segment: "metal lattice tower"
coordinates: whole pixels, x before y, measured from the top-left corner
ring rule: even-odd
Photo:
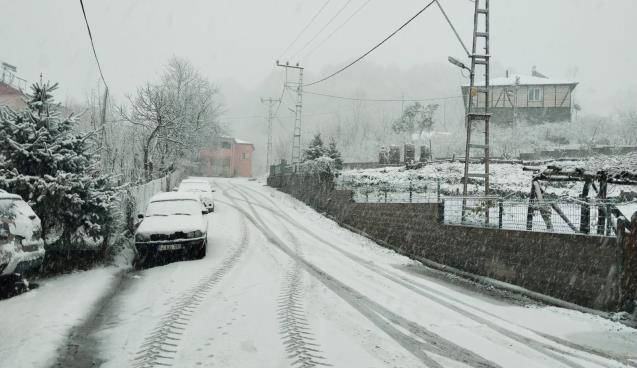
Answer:
[[[301,117],[302,111],[303,89],[303,69],[298,63],[295,65],[290,65],[287,61],[285,65],[281,64],[277,60],[277,66],[296,69],[299,71],[298,83],[294,84],[286,84],[283,88],[296,87],[297,99],[294,112],[295,112],[295,121],[293,135],[292,158],[292,164],[296,164],[301,162],[301,125],[302,121]]]
[[[484,194],[489,195],[489,163],[490,159],[489,142],[489,122],[490,118],[489,107],[490,100],[489,91],[489,63],[490,59],[489,44],[489,0],[474,0],[475,4],[473,39],[470,74],[470,82],[467,99],[466,122],[466,129],[467,129],[463,187],[463,194],[465,197],[468,193],[468,179],[472,177],[484,178]],[[474,172],[470,172],[471,150],[483,150],[484,154],[484,173]],[[484,67],[484,86],[475,87],[476,67]],[[472,130],[482,128],[484,129],[479,133],[484,133],[484,142],[479,144],[472,143]],[[483,39],[483,53],[477,53],[478,45],[480,39]],[[483,108],[480,103],[484,104]]]
[[[268,106],[267,129],[268,133],[267,134],[267,145],[266,162],[266,166],[269,170],[272,160],[272,124],[274,117],[275,119],[274,113],[274,109],[273,107],[274,103],[280,103],[281,99],[276,99],[269,97],[271,98],[261,98],[262,103],[268,102]]]

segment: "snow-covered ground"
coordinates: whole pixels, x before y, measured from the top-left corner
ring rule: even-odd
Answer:
[[[342,187],[353,189],[361,200],[372,201],[384,201],[384,192],[388,192],[388,201],[403,201],[407,200],[410,186],[415,193],[414,198],[436,197],[438,185],[442,196],[462,193],[462,181],[464,170],[464,164],[459,162],[434,162],[415,170],[408,170],[403,167],[392,167],[373,169],[346,170],[342,172],[338,182]],[[523,171],[524,164],[491,163],[490,168],[491,177],[490,186],[493,194],[515,197],[528,197],[534,173],[530,171]],[[585,168],[593,172],[603,169],[608,170],[612,174],[618,173],[624,170],[636,170],[629,165],[636,160],[637,154],[624,157],[610,156],[574,161],[544,162],[540,165],[527,165],[543,169],[552,164],[565,168]],[[556,196],[564,196],[577,197],[581,194],[583,183],[579,182],[554,182],[545,186],[546,192]],[[609,197],[618,196],[621,190],[637,190],[635,187],[609,185]],[[470,195],[480,192],[483,188],[482,182],[474,180],[467,186]],[[484,172],[484,164],[472,164],[470,168],[471,172]],[[366,197],[365,191],[371,191]]]
[[[55,359],[58,348],[63,346],[72,328],[85,322],[93,310],[97,307],[96,303],[108,292],[116,281],[121,270],[113,266],[69,274],[40,281],[38,288],[10,299],[0,301],[0,367],[48,367]]]
[[[236,179],[215,179],[217,211],[209,216],[208,254],[203,260],[180,262],[128,274],[79,341],[73,340],[78,359],[65,359],[65,367],[82,366],[88,361],[103,367],[148,367],[166,365],[181,367],[312,367],[616,367],[637,365],[637,331],[601,317],[558,308],[526,304],[516,298],[499,298],[476,287],[439,276],[423,266],[344,229],[289,196],[259,183]],[[75,301],[63,300],[62,289],[81,293],[74,299],[93,299],[107,287],[113,273],[109,269],[86,272],[84,278],[54,279],[37,291],[0,303],[0,365],[11,361],[11,367],[40,367],[53,365],[54,348],[48,347],[49,353],[33,354],[34,347],[9,340],[25,341],[41,334],[57,334],[57,342],[72,358],[76,352],[66,348],[68,328],[83,323]],[[60,312],[36,320],[30,316],[55,308],[50,300],[61,302],[69,317]],[[103,283],[85,281],[89,277],[104,278]],[[51,328],[67,322],[66,329]],[[55,294],[45,298],[47,289]]]

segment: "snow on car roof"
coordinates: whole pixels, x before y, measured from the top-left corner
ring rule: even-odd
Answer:
[[[189,200],[199,201],[199,198],[195,194],[187,192],[161,192],[151,197],[150,202],[166,201]]]
[[[0,190],[0,199],[7,199],[20,200],[22,199],[21,196],[17,195],[18,194],[9,193],[3,190]]]

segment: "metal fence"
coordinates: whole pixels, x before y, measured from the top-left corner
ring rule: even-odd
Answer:
[[[617,202],[606,200],[589,199],[589,202],[575,199],[566,199],[538,201],[528,200],[504,200],[492,198],[461,198],[447,197],[441,200],[442,211],[440,216],[442,223],[493,228],[561,233],[615,236],[617,212],[615,211]]]
[[[451,196],[441,194],[439,185],[435,183],[427,187],[414,187],[410,183],[394,184],[380,183],[375,185],[354,183],[342,180],[336,180],[337,189],[351,190],[353,201],[359,203],[439,203],[440,222],[448,224],[516,230],[537,231],[543,232],[615,236],[617,217],[622,214],[616,209],[623,204],[614,200],[591,198],[586,199],[574,198],[563,198],[539,201],[526,199],[511,199],[496,197],[473,197]]]

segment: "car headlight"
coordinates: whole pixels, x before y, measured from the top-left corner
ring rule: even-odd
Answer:
[[[203,236],[203,235],[202,231],[198,230],[194,231],[193,231],[186,234],[187,236],[187,238],[199,238]]]
[[[149,241],[150,240],[150,236],[146,234],[142,233],[136,233],[135,236],[135,240],[141,242]]]

